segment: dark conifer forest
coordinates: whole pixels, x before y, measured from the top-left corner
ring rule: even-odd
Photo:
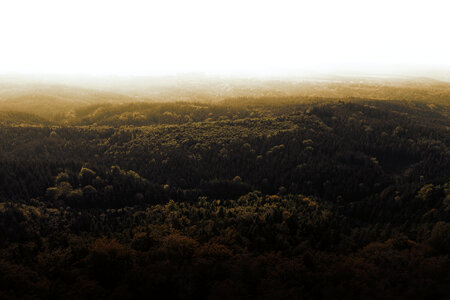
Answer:
[[[0,299],[418,299],[450,299],[450,94],[448,85],[394,86],[351,84],[308,85],[302,90],[280,84],[278,92],[244,93],[212,99],[210,94],[192,92],[180,100],[181,90],[153,101],[105,94],[93,96],[85,93],[77,96],[90,98],[85,103],[62,101],[63,96],[34,99],[25,94],[15,99],[17,107],[4,99],[0,102]]]

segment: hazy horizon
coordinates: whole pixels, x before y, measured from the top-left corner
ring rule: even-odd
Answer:
[[[204,72],[200,71],[196,72],[179,72],[132,74],[116,74],[114,73],[108,74],[74,73],[18,72],[0,72],[0,82],[7,80],[22,82],[46,83],[76,85],[82,85],[86,84],[115,82],[120,83],[129,83],[147,81],[159,81],[163,80],[168,81],[186,80],[197,81],[220,81],[224,82],[238,80],[245,80],[268,81],[275,80],[288,82],[311,81],[350,81],[354,80],[369,81],[385,81],[398,80],[415,81],[432,80],[444,82],[450,82],[450,69],[440,68],[405,67],[394,69],[367,69],[361,70],[353,68],[345,68],[333,70],[282,70],[270,72]]]
[[[450,41],[447,37],[450,20],[446,16],[449,7],[446,1],[357,1],[353,0],[337,1],[324,0],[318,1],[182,1],[176,0],[160,2],[154,1],[53,1],[6,0],[0,4],[0,32],[3,36],[0,51],[0,74],[33,74],[37,76],[159,76],[171,76],[188,73],[203,74],[208,76],[249,77],[279,77],[333,75],[368,75],[430,77],[441,80],[450,80]]]

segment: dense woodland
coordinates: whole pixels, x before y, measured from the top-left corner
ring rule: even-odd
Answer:
[[[339,299],[449,299],[450,290],[450,100],[441,95],[434,101],[409,100],[407,93],[404,100],[378,100],[364,98],[274,97],[242,97],[213,102],[204,101],[100,103],[89,104],[55,114],[51,118],[26,112],[2,111],[0,117],[0,299]]]

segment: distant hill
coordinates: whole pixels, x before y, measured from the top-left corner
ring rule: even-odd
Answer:
[[[18,111],[30,113],[52,120],[61,120],[74,115],[76,111],[84,107],[101,104],[123,104],[139,102],[164,102],[191,101],[208,103],[221,101],[227,99],[236,99],[240,101],[245,98],[274,98],[305,97],[312,100],[325,98],[338,99],[345,99],[356,98],[363,99],[419,101],[431,104],[450,105],[450,83],[427,78],[332,77],[314,78],[259,79],[199,77],[180,77],[157,78],[144,77],[130,78],[97,79],[92,81],[62,81],[57,84],[57,79],[50,81],[4,77],[0,77],[0,111]]]
[[[35,125],[48,125],[52,123],[46,119],[33,114],[21,112],[13,111],[0,111],[0,124],[7,125],[28,125],[26,126]]]
[[[129,102],[135,100],[130,97],[106,91],[82,88],[74,86],[41,83],[13,82],[0,82],[0,111],[19,111],[31,113],[47,118],[53,118],[59,114],[66,114],[77,108],[97,103],[112,103]]]

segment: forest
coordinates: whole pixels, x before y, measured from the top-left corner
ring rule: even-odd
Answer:
[[[70,107],[70,103],[51,114],[31,109],[14,110],[2,103],[0,113],[0,299],[393,299],[450,299],[450,101],[448,89],[444,92],[396,88],[392,98],[392,87],[371,87],[353,96],[343,93],[352,87],[340,86],[335,97],[328,96],[334,92],[294,94],[241,95],[210,101],[179,100],[173,101],[93,101]]]

